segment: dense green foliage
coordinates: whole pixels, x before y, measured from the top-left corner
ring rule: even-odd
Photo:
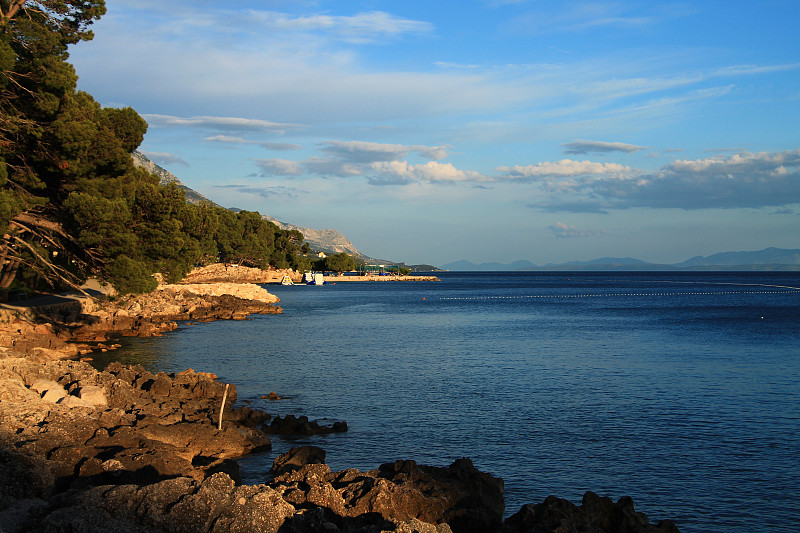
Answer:
[[[343,252],[341,252],[324,258],[318,266],[318,270],[327,271],[342,272],[355,270],[356,266],[356,260],[351,256]]]
[[[160,272],[168,282],[179,280],[195,265],[219,260],[252,266],[307,269],[309,260],[297,256],[304,237],[298,231],[283,231],[254,212],[233,212],[210,204],[188,204],[180,187],[159,185],[159,178],[133,165],[131,153],[142,141],[148,125],[132,108],[103,108],[87,93],[76,90],[77,76],[68,61],[67,46],[93,37],[87,26],[105,13],[104,0],[0,0],[0,223],[0,290],[6,290],[15,280],[33,288],[45,282],[53,286],[76,285],[90,275],[99,275],[113,282],[121,292],[140,292],[154,289],[153,272]]]

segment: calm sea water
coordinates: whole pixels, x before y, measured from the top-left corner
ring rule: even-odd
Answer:
[[[246,483],[263,480],[275,456],[296,445],[310,443],[326,449],[331,469],[369,469],[400,458],[443,467],[461,456],[471,457],[476,467],[505,479],[507,515],[553,494],[578,503],[587,489],[615,499],[628,494],[651,520],[673,519],[684,532],[800,531],[800,273],[441,273],[442,282],[386,283],[339,283],[322,286],[267,287],[282,299],[283,314],[187,326],[160,338],[132,339],[109,357],[169,372],[191,368],[217,373],[221,379],[238,384],[239,399],[274,414],[304,414],[313,419],[347,420],[348,433],[290,440],[275,437],[273,451],[244,459],[241,464]],[[259,398],[272,390],[290,398],[276,403]]]

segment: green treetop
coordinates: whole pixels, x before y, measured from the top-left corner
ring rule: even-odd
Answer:
[[[356,262],[353,257],[343,252],[324,258],[324,270],[339,272],[351,271],[356,268]]]
[[[73,67],[66,62],[68,45],[93,37],[88,27],[106,11],[103,0],[50,0],[44,1],[0,0],[0,154],[0,289],[7,289],[21,268],[52,283],[59,281],[72,283],[78,279],[75,270],[87,262],[85,257],[79,257],[80,247],[66,230],[52,207],[51,199],[55,196],[63,197],[64,181],[70,178],[57,173],[70,165],[63,148],[68,139],[59,138],[65,133],[58,126],[76,105],[69,100],[75,96],[76,76]]]

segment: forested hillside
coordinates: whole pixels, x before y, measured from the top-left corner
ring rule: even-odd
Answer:
[[[104,0],[0,0],[0,219],[0,297],[12,289],[60,288],[78,285],[94,274],[112,282],[120,292],[143,292],[155,288],[154,272],[161,272],[169,282],[179,279],[195,265],[216,261],[236,262],[258,267],[307,268],[307,259],[297,255],[304,237],[298,231],[285,231],[253,212],[234,212],[209,204],[188,204],[181,188],[175,185],[160,186],[158,177],[132,163],[131,154],[142,141],[148,125],[132,108],[103,108],[88,93],[76,90],[77,75],[68,61],[68,46],[93,38],[89,26],[106,12]]]

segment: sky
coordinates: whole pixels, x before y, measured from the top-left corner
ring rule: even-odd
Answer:
[[[150,125],[140,150],[189,186],[221,205],[256,211],[299,226],[342,231],[365,255],[388,260],[439,266],[457,260],[507,263],[524,258],[538,265],[604,257],[631,257],[657,263],[673,263],[718,252],[800,247],[800,3],[796,0],[593,1],[497,0],[243,0],[105,0],[109,12],[93,26],[95,39],[72,47],[69,57],[79,76],[79,86],[106,107],[133,107]]]

